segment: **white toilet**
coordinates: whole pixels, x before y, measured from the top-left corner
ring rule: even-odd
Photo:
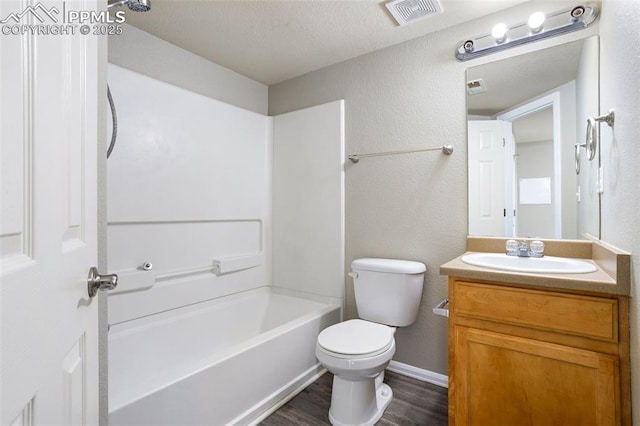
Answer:
[[[379,420],[392,399],[392,389],[383,382],[384,372],[395,352],[394,327],[408,326],[416,320],[420,304],[426,267],[423,263],[403,260],[371,258],[365,258],[352,261],[352,271],[349,275],[353,277],[356,305],[360,319],[349,320],[327,328],[319,334],[316,347],[316,357],[334,375],[329,420],[334,426],[359,425],[373,425]]]

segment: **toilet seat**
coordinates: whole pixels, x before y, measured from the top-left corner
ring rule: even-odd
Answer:
[[[358,358],[375,356],[388,350],[394,344],[394,328],[384,325],[358,319],[354,319],[339,323],[327,328],[320,333],[317,340],[318,346],[321,350],[329,355],[340,358]]]

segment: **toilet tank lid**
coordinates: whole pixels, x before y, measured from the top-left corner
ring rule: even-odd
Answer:
[[[352,262],[351,267],[354,270],[362,270],[378,272],[416,274],[426,272],[426,267],[422,262],[394,259],[372,258],[360,258],[362,259],[357,259]]]

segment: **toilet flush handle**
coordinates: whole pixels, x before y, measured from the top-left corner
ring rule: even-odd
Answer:
[[[356,272],[352,272],[354,271],[350,272],[349,271],[348,275],[353,278],[354,278],[354,279],[358,277],[358,273]]]

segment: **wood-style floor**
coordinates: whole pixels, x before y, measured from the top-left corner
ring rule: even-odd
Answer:
[[[377,425],[394,426],[411,426],[425,425],[434,426],[447,426],[447,389],[388,371],[386,371],[384,381],[393,389],[393,400]],[[302,425],[306,426],[329,425],[328,414],[330,404],[333,375],[327,373],[262,422],[261,426],[277,426]]]

